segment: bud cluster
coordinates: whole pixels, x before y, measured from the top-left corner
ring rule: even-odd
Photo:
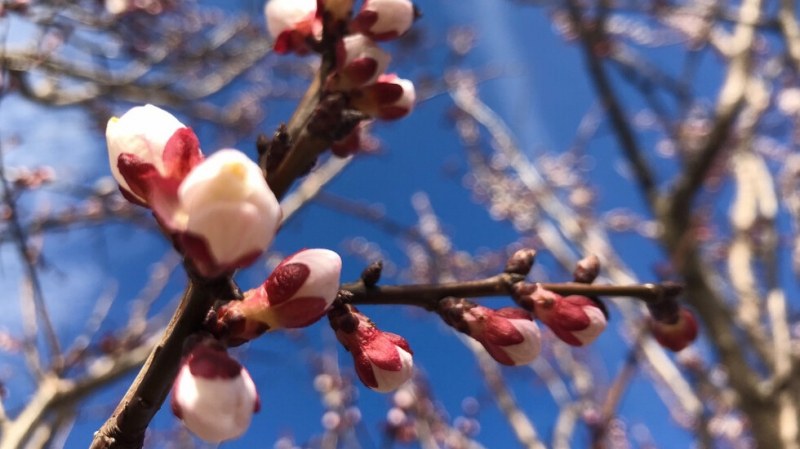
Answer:
[[[393,120],[401,118],[410,113],[416,100],[416,93],[413,83],[394,74],[385,73],[391,58],[376,42],[396,39],[409,30],[417,15],[414,5],[410,0],[365,0],[357,14],[350,21],[352,0],[270,0],[265,7],[268,29],[274,40],[274,50],[279,53],[294,53],[304,55],[319,47],[323,37],[323,23],[332,28],[344,28],[343,33],[333,33],[335,53],[335,64],[324,88],[329,92],[342,93],[347,99],[347,108],[357,110],[373,118],[383,120]],[[334,155],[345,156],[355,153],[361,147],[360,134],[364,129],[357,127],[333,144]]]
[[[188,351],[182,362],[180,371],[174,383],[171,400],[173,412],[196,435],[207,442],[218,442],[235,438],[241,435],[249,425],[252,414],[259,410],[259,400],[252,380],[244,367],[227,354],[226,347],[237,346],[253,339],[267,331],[279,329],[305,327],[317,321],[327,312],[337,295],[340,280],[341,260],[337,253],[325,249],[306,249],[289,256],[281,262],[262,285],[244,293],[244,299],[229,301],[211,312],[205,324],[208,334],[197,337],[187,345]]]
[[[199,142],[194,132],[169,113],[151,104],[133,108],[120,117],[109,120],[106,133],[111,171],[124,197],[135,204],[152,209],[154,215],[165,232],[199,272],[206,277],[214,277],[250,264],[270,245],[279,226],[282,214],[276,198],[267,185],[259,167],[239,150],[227,149],[218,151],[206,159],[200,149]]]

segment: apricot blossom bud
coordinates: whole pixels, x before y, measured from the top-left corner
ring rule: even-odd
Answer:
[[[184,358],[172,389],[171,406],[173,412],[186,426],[193,433],[207,442],[215,443],[236,438],[242,435],[250,425],[252,415],[260,409],[260,401],[253,381],[247,370],[237,361],[229,356],[222,345],[211,338],[197,343]]]
[[[337,253],[326,249],[305,249],[283,260],[262,285],[244,293],[243,301],[231,301],[218,310],[216,321],[213,325],[215,334],[226,337],[229,345],[234,346],[249,341],[267,331],[285,328],[301,328],[314,323],[323,317],[337,296],[340,283],[341,259]]]
[[[596,279],[599,274],[600,268],[600,263],[599,259],[596,255],[592,254],[586,257],[585,257],[577,262],[575,270],[573,272],[573,280],[578,283],[591,284]]]
[[[282,54],[293,52],[303,55],[311,51],[306,41],[310,38],[320,38],[322,31],[322,24],[317,15],[317,0],[269,0],[265,6],[265,12],[268,30],[274,40],[274,49],[277,53]]]
[[[413,3],[408,0],[365,0],[360,11],[352,21],[352,28],[356,31],[366,35],[377,41],[394,39],[406,33],[413,24],[416,14]]]
[[[376,81],[381,74],[385,71],[391,59],[390,55],[382,50],[368,37],[360,34],[345,36],[337,45],[337,72],[334,79],[333,87],[343,90],[356,88],[370,84]]]
[[[280,223],[282,214],[278,201],[267,185],[258,166],[238,150],[226,149],[217,152],[193,169],[184,180],[178,191],[178,210],[170,216],[157,210],[157,214],[167,228],[177,231],[176,242],[203,275],[211,277],[249,265],[271,244]]]
[[[415,88],[410,80],[398,78],[396,74],[383,74],[378,77],[376,82],[360,89],[354,93],[353,104],[356,108],[376,118],[387,120],[393,120],[401,118],[409,114],[413,108],[416,100]]]
[[[668,323],[652,319],[650,321],[650,328],[656,341],[662,346],[676,352],[685,348],[695,340],[698,334],[698,325],[692,313],[687,308],[680,308],[677,316],[677,320],[673,323]]]
[[[328,313],[329,321],[339,341],[351,354],[353,358],[357,375],[364,385],[376,391],[383,392],[393,391],[410,379],[413,374],[413,352],[404,338],[392,333],[380,331],[366,316],[362,314],[354,307],[349,305],[334,308]]]
[[[505,365],[514,366],[524,365],[533,361],[539,354],[541,350],[541,335],[538,327],[527,312],[519,308],[509,307],[496,310],[481,306],[464,299],[449,298],[440,302],[439,307],[439,313],[448,324],[461,332],[470,336],[482,344],[489,354],[498,362]]]
[[[591,343],[600,335],[607,325],[607,318],[602,307],[595,301],[585,296],[576,295],[562,296],[538,286],[527,298],[533,306],[533,311],[536,317],[549,327],[557,337],[566,343],[573,346],[581,346]]]
[[[195,133],[171,114],[164,110],[150,104],[132,108],[120,117],[112,117],[108,122],[106,131],[110,168],[113,176],[117,181],[124,196],[130,201],[149,208],[150,196],[154,190],[172,190],[167,194],[174,194],[174,190],[192,168],[204,160]]]

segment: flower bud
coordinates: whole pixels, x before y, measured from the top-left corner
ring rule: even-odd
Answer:
[[[343,306],[332,309],[328,314],[331,326],[335,332],[338,340],[353,356],[356,371],[359,378],[366,386],[376,391],[383,392],[393,391],[410,379],[413,373],[413,352],[405,339],[398,335],[392,333],[380,331],[369,319],[352,306]]]
[[[533,361],[539,354],[541,350],[541,335],[538,327],[527,312],[521,309],[512,307],[495,310],[481,306],[463,299],[450,298],[440,302],[439,313],[448,324],[478,341],[496,361],[502,364],[512,366],[524,365]]]
[[[244,293],[243,301],[232,301],[221,307],[217,314],[217,321],[213,326],[217,335],[225,337],[231,346],[239,345],[256,337],[267,331],[285,328],[301,328],[314,323],[322,317],[336,298],[340,286],[341,258],[337,253],[326,249],[305,249],[283,260],[262,285]]]
[[[193,433],[207,442],[215,443],[236,438],[242,435],[250,425],[252,414],[260,410],[260,401],[253,381],[246,369],[238,362],[229,356],[221,344],[212,339],[198,342],[184,358],[172,389],[171,406],[173,412],[186,426]]]
[[[582,346],[593,342],[602,332],[606,327],[607,319],[601,307],[594,301],[587,297],[578,295],[562,296],[540,287],[532,293],[532,300],[536,317],[548,326],[559,339],[572,346]]]
[[[162,109],[149,105],[134,107],[120,117],[112,117],[107,124],[106,134],[111,172],[119,184],[121,192],[130,201],[148,208],[151,194],[154,189],[175,188],[193,167],[200,163],[203,158],[196,135],[172,115]]]
[[[360,34],[354,34],[343,38],[337,45],[337,68],[332,87],[341,90],[347,90],[367,85],[375,82],[386,69],[391,59],[390,55],[382,50],[369,38]]]
[[[535,261],[536,253],[535,249],[524,248],[523,249],[517,250],[508,260],[504,269],[504,273],[514,274],[518,274],[523,276],[527,276],[531,269]]]
[[[322,31],[322,23],[317,17],[317,0],[271,0],[264,5],[268,30],[274,40],[274,50],[278,53],[282,54],[293,52],[303,55],[311,51],[306,41],[310,38],[320,38]]]
[[[352,21],[352,26],[355,31],[362,33],[377,41],[394,39],[402,35],[409,30],[414,21],[416,14],[413,3],[408,0],[365,0],[360,11]]]
[[[651,319],[649,323],[654,337],[660,345],[676,352],[685,348],[696,339],[698,332],[698,325],[692,313],[687,308],[681,308],[674,323],[667,323]]]
[[[586,257],[577,262],[573,275],[574,281],[578,283],[591,284],[598,276],[600,269],[600,263],[599,259],[596,255],[592,254]]]
[[[381,74],[375,83],[364,87],[353,93],[353,105],[358,109],[376,118],[387,120],[393,120],[401,118],[409,114],[413,108],[416,98],[414,85],[410,80],[398,78],[396,74]]]
[[[267,185],[259,167],[246,156],[237,150],[228,149],[218,151],[191,171],[180,186],[178,192],[179,210],[170,216],[157,209],[156,213],[168,229],[179,231],[176,237],[178,245],[203,275],[211,277],[249,265],[270,245],[279,226],[282,214],[279,203]]]

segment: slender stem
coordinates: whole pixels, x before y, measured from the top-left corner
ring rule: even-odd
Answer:
[[[208,311],[216,299],[235,297],[237,289],[229,277],[212,280],[191,279],[186,289],[180,303],[167,328],[160,342],[153,350],[137,376],[111,416],[95,435],[90,449],[140,449],[143,445],[145,432],[152,418],[160,408],[171,388],[173,379],[177,373],[182,355],[184,341],[192,334],[202,329],[202,324]]]
[[[524,275],[503,273],[488,278],[471,281],[436,284],[408,285],[394,285],[367,287],[360,281],[343,285],[341,289],[344,293],[343,298],[348,303],[360,305],[412,305],[431,310],[435,309],[439,301],[448,297],[486,297],[512,295],[514,284],[524,281]],[[651,304],[656,304],[668,298],[673,298],[682,290],[679,285],[671,283],[630,285],[626,286],[584,284],[570,282],[566,283],[538,283],[540,287],[562,295],[609,296],[630,297]]]

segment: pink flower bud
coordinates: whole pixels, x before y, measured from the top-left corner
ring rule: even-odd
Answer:
[[[369,38],[359,33],[344,37],[337,45],[337,72],[334,78],[333,87],[342,90],[346,90],[361,87],[375,82],[386,69],[391,59],[390,55],[382,50]]]
[[[376,391],[383,392],[393,391],[410,379],[413,374],[413,352],[405,339],[398,335],[392,333],[380,331],[369,319],[352,306],[343,306],[332,310],[329,314],[329,320],[338,340],[353,356],[356,371],[359,378],[366,386]]]
[[[685,348],[695,340],[698,334],[698,325],[692,313],[687,309],[681,308],[678,314],[678,318],[676,322],[671,324],[658,321],[654,319],[650,319],[650,328],[654,337],[660,345],[676,352]]]
[[[267,21],[268,31],[275,40],[274,49],[277,53],[283,54],[293,52],[303,55],[311,51],[306,41],[310,38],[320,38],[322,31],[322,23],[317,17],[317,0],[271,0],[265,4],[265,13]]]
[[[169,113],[152,105],[133,107],[119,118],[113,117],[108,121],[106,134],[111,172],[119,184],[121,192],[130,201],[148,208],[154,190],[170,190],[161,194],[174,195],[174,191],[189,171],[203,160],[198,141],[194,133]]]
[[[557,337],[566,343],[575,346],[582,346],[593,342],[602,332],[606,328],[607,320],[605,314],[599,305],[589,298],[584,296],[574,295],[564,297],[540,287],[533,292],[532,298],[535,316],[549,327]]]
[[[226,149],[218,151],[191,171],[179,188],[177,210],[156,208],[156,214],[167,228],[176,231],[176,242],[203,275],[211,277],[251,264],[271,243],[280,223],[282,212],[276,198],[267,185],[260,168],[245,155],[237,150]]]
[[[216,341],[209,339],[196,344],[182,361],[182,365],[173,385],[171,401],[172,411],[186,426],[191,432],[207,442],[215,443],[236,438],[242,435],[250,425],[252,414],[260,410],[260,401],[254,384],[247,370],[238,362],[229,356],[223,347]]]
[[[353,20],[352,26],[355,31],[362,33],[377,41],[394,39],[402,35],[409,30],[414,21],[416,15],[413,3],[408,0],[365,0],[360,11]]]
[[[374,117],[385,120],[394,120],[408,115],[413,108],[416,98],[414,85],[410,80],[398,78],[395,74],[381,74],[375,83],[364,87],[353,93],[353,103],[356,108]]]
[[[478,305],[468,300],[451,298],[440,302],[439,313],[446,322],[457,330],[470,336],[482,344],[489,354],[497,361],[502,364],[512,366],[524,365],[533,361],[541,351],[541,336],[538,326],[532,320],[528,312],[517,308],[511,307],[495,310]]]
[[[225,335],[230,345],[239,345],[256,337],[269,330],[305,327],[319,320],[327,311],[335,299],[339,290],[342,261],[338,254],[326,249],[306,249],[284,259],[260,287],[245,292],[243,301],[230,301],[217,312],[217,321],[214,325],[216,334]]]

